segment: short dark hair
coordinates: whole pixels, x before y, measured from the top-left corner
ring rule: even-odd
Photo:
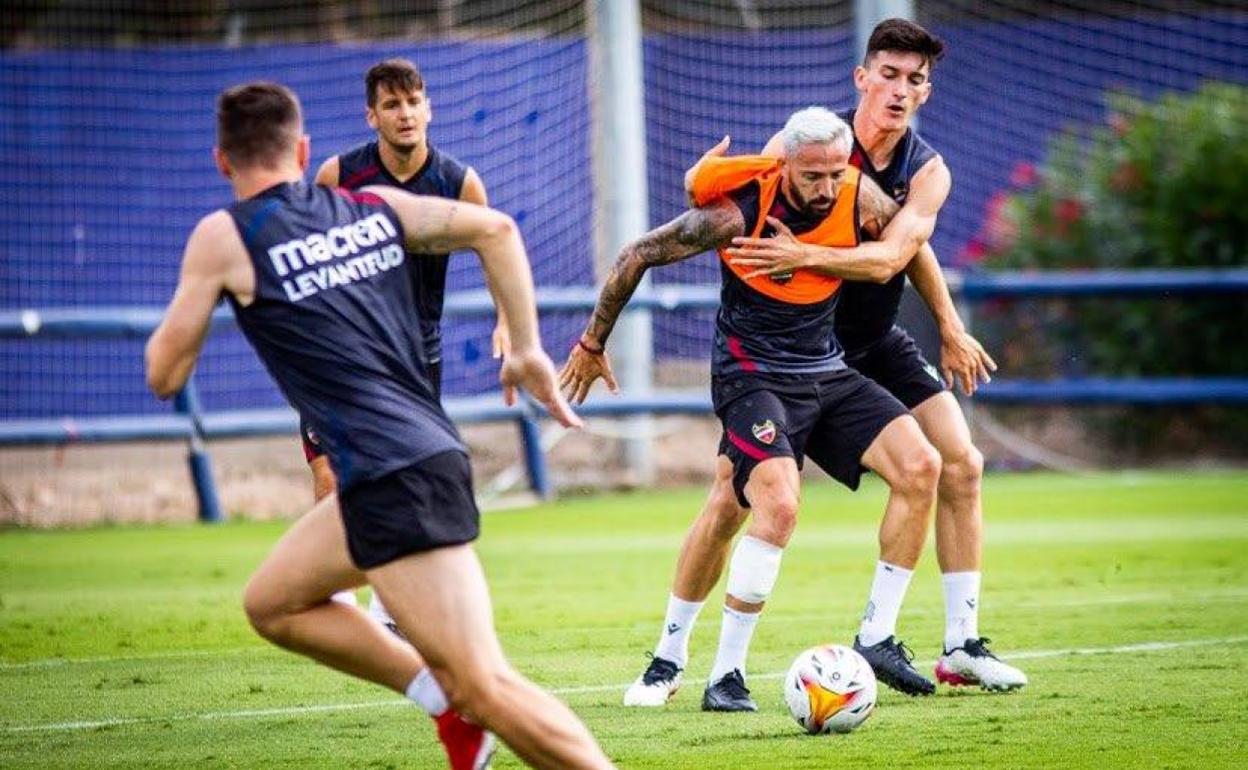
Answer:
[[[378,96],[378,87],[383,84],[393,93],[403,93],[421,91],[425,87],[422,75],[416,65],[404,58],[392,58],[378,63],[369,69],[365,77],[367,106],[375,107]]]
[[[242,168],[259,166],[273,169],[292,150],[302,133],[302,116],[298,98],[290,89],[277,83],[258,81],[229,88],[220,95],[217,106],[217,145],[233,165]]]
[[[930,70],[943,56],[945,45],[943,41],[916,23],[903,18],[892,18],[880,22],[874,29],[868,41],[864,62],[864,67],[876,52],[889,51],[921,54]]]

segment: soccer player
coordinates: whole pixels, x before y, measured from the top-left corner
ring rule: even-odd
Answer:
[[[913,115],[931,94],[931,68],[943,53],[943,43],[914,22],[890,18],[873,29],[862,66],[855,68],[854,79],[861,96],[857,108],[844,116],[856,134],[851,162],[903,205],[879,241],[848,249],[801,244],[782,230],[774,238],[741,240],[727,251],[737,265],[759,275],[805,268],[847,278],[837,312],[835,332],[846,349],[846,362],[887,389],[909,408],[942,458],[936,517],[937,553],[943,576],[946,610],[944,652],[937,664],[937,679],[952,684],[975,684],[1004,691],[1027,684],[1023,672],[996,659],[978,633],[981,539],[980,483],[983,459],[973,445],[960,409],[906,332],[895,324],[904,281],[903,268],[936,317],[942,337],[941,364],[947,382],[971,394],[996,366],[959,320],[933,251],[927,243],[950,187],[950,174],[941,157],[908,126]],[[679,684],[693,622],[719,576],[739,518],[732,499],[716,487],[688,535],[678,564],[663,630],[650,667],[629,692],[636,705],[662,705]],[[934,693],[934,685],[912,668],[909,650],[895,638],[896,623],[912,570],[882,553],[855,646],[872,664],[880,680],[905,693]],[[767,156],[781,153],[779,134],[764,151]],[[712,158],[726,151],[726,140],[707,154]]]
[[[388,185],[414,193],[487,205],[487,193],[478,172],[430,144],[427,130],[432,118],[432,109],[423,78],[417,67],[407,59],[396,58],[383,61],[369,69],[365,77],[366,119],[377,138],[326,160],[317,172],[316,183],[355,190],[366,185]],[[434,395],[441,398],[442,374],[441,323],[450,253],[409,256],[419,322]],[[337,489],[333,470],[307,421],[301,418],[300,429],[305,454],[312,474],[314,497],[318,501]],[[493,356],[499,359],[507,347],[506,325],[500,315],[493,334]],[[374,593],[369,613],[393,630],[398,629],[383,604]],[[349,603],[354,602],[354,593],[334,597]]]
[[[565,426],[580,423],[558,392],[553,367],[538,343],[532,281],[518,229],[508,216],[476,205],[375,186],[356,192],[303,183],[310,151],[297,100],[287,88],[272,83],[250,83],[224,91],[218,103],[217,166],[232,184],[236,202],[203,218],[188,239],[177,289],[146,349],[147,382],[156,395],[167,399],[186,384],[206,336],[213,307],[225,295],[240,327],[289,401],[316,431],[336,474],[340,491],[323,499],[292,526],[253,575],[243,595],[249,621],[264,638],[343,672],[390,688],[422,703],[440,697],[506,741],[524,761],[538,768],[611,768],[584,726],[567,708],[515,672],[504,658],[494,630],[488,588],[471,544],[480,531],[468,458],[452,424],[434,395],[415,313],[409,256],[469,247],[479,253],[514,342],[499,374],[508,403],[523,386]],[[333,593],[368,582],[380,594],[419,654],[356,608],[329,600]],[[475,743],[448,743],[454,770],[479,770],[488,763],[489,746],[477,736]]]
[[[767,234],[783,228],[803,242],[854,247],[862,234],[878,237],[899,206],[848,162],[854,143],[850,127],[832,112],[815,106],[792,115],[782,132],[784,158],[713,158],[703,164],[694,183],[696,207],[626,246],[605,281],[594,314],[561,373],[561,383],[574,400],[582,402],[597,377],[617,389],[603,347],[619,313],[648,268],[672,263],[711,249],[720,249],[722,285],[712,359],[712,401],[723,428],[713,494],[723,495],[734,516],[708,522],[732,535],[748,516],[751,523],[731,556],[720,645],[701,704],[704,710],[741,711],[757,709],[745,685],[745,652],[762,609],[777,579],[782,553],[797,523],[800,463],[804,454],[845,485],[856,488],[864,465],[877,472],[891,488],[879,537],[889,562],[913,568],[925,540],[939,472],[939,457],[905,407],[878,385],[846,366],[832,327],[841,279],[804,269],[789,274],[747,277],[752,268],[731,265],[725,250],[736,236]],[[643,680],[628,692],[625,703],[639,705],[645,697],[664,702],[679,683],[681,665],[660,654],[652,665],[672,686],[664,690]]]

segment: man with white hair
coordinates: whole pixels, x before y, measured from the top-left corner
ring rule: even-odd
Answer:
[[[594,314],[560,375],[568,396],[582,403],[594,381],[602,377],[613,392],[617,388],[604,347],[616,319],[648,268],[677,262],[712,248],[720,252],[722,285],[712,361],[712,400],[723,429],[713,493],[729,498],[736,517],[720,517],[717,525],[736,531],[748,516],[751,523],[731,556],[719,649],[701,704],[708,711],[756,711],[745,684],[745,660],[751,635],[778,575],[782,553],[797,523],[800,463],[805,455],[840,482],[855,489],[864,464],[888,482],[890,493],[879,537],[890,562],[914,566],[924,545],[941,459],[902,404],[875,383],[846,366],[832,327],[841,279],[803,268],[786,274],[750,276],[751,268],[733,264],[725,252],[734,238],[786,231],[804,243],[853,247],[863,238],[878,238],[899,207],[890,197],[849,163],[853,142],[850,126],[829,110],[813,106],[792,115],[783,131],[784,157],[711,157],[699,166],[692,188],[694,208],[625,246],[603,285]],[[625,705],[662,705],[678,688],[687,656],[687,636],[675,650],[659,646],[649,668],[625,694]],[[722,572],[722,560],[707,572]]]

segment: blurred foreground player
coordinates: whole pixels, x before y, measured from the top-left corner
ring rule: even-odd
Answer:
[[[237,202],[202,219],[188,240],[177,290],[146,350],[148,384],[163,399],[175,394],[190,376],[209,326],[212,309],[223,294],[230,300],[240,327],[289,401],[317,431],[339,481],[340,495],[327,497],[293,525],[254,574],[245,591],[244,607],[256,631],[276,644],[420,701],[440,686],[453,707],[501,736],[527,763],[540,768],[610,768],[610,763],[571,711],[510,668],[495,636],[488,588],[471,544],[480,531],[468,460],[454,428],[435,398],[423,358],[406,253],[437,253],[462,247],[476,250],[496,289],[515,344],[499,375],[509,402],[523,386],[565,426],[579,423],[557,391],[552,364],[539,346],[531,277],[518,232],[509,217],[481,207],[375,187],[358,193],[302,183],[310,151],[297,100],[286,87],[254,82],[225,91],[218,104],[218,168],[231,181]],[[356,609],[330,600],[332,593],[368,582],[382,595],[403,631],[426,659]],[[476,770],[489,764],[489,737],[478,733],[474,743],[447,742],[453,769]]]

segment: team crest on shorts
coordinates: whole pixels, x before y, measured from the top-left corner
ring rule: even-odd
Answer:
[[[926,363],[923,370],[937,382],[943,385],[943,381],[938,371],[934,365],[930,363]]]
[[[752,432],[755,438],[762,443],[770,446],[775,440],[777,433],[776,427],[772,421],[769,419],[759,423],[752,424]]]

